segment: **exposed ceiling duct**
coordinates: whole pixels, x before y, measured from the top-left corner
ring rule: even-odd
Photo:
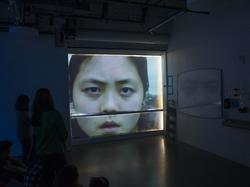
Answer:
[[[20,24],[22,21],[22,2],[17,0],[8,0],[9,4],[9,10],[11,10],[13,14],[13,15],[15,18],[15,23],[13,24]]]
[[[112,43],[118,45],[126,43],[130,45],[134,44],[139,45],[145,44],[151,46],[151,44],[158,45],[167,45],[168,41],[168,32],[167,27],[164,27],[167,23],[182,15],[189,12],[194,13],[206,14],[209,12],[195,11],[187,9],[187,0],[51,0],[5,0],[0,2],[0,31],[8,31],[12,34],[17,34],[38,35],[38,33],[55,34],[55,40],[61,44],[66,41],[72,40],[91,42],[95,43],[102,42]]]
[[[99,30],[101,31],[86,30],[78,33],[75,39],[75,40],[101,42],[105,42],[124,43],[129,43],[146,44],[150,44],[167,45],[168,41],[168,36],[166,35],[153,35],[141,33],[131,32],[125,32],[109,31]]]

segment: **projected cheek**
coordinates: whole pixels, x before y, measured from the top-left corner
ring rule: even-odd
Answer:
[[[103,86],[97,84],[91,83],[81,83],[81,81],[77,80],[76,80],[74,85],[73,88],[73,102],[75,110],[78,113],[89,114],[93,114],[99,112],[97,108],[98,108],[98,103],[100,99],[103,94],[103,90],[104,90]]]
[[[97,133],[98,127],[98,118],[94,117],[96,118],[90,117],[81,117],[83,118],[78,118],[77,121],[80,127],[83,131],[84,132],[89,136],[94,136],[98,135],[98,131]]]
[[[135,128],[139,119],[140,115],[141,114],[137,113],[135,114],[126,114],[122,116],[120,116],[120,120],[121,120],[123,125],[122,126],[121,133],[127,133],[133,131]]]
[[[102,96],[104,91],[104,87],[103,83],[95,79],[96,75],[93,71],[93,67],[92,69],[87,69],[89,64],[84,64],[84,63],[79,67],[81,67],[79,72],[77,75],[75,80],[73,84],[72,94],[73,104],[76,112],[78,113],[89,114],[93,114],[98,112],[97,107],[98,109],[98,102]]]

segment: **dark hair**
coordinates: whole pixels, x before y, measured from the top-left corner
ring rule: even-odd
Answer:
[[[108,182],[107,178],[103,177],[92,177],[90,180],[90,182],[89,187],[109,187],[109,180]]]
[[[0,141],[0,154],[1,154],[5,151],[11,148],[12,144],[13,144],[12,141],[6,140],[2,140],[4,141]]]
[[[59,171],[55,178],[54,182],[53,187],[74,187],[74,185],[77,185],[78,177],[79,176],[77,167],[74,165],[65,165],[62,170]]]
[[[29,97],[26,95],[22,94],[18,96],[15,104],[15,110],[22,111],[28,111],[29,107]]]
[[[128,59],[134,64],[136,68],[143,85],[144,93],[144,97],[148,90],[149,84],[148,80],[147,63],[146,57],[127,56]],[[72,91],[74,82],[79,71],[81,65],[84,61],[93,57],[94,56],[78,55],[72,55],[69,65],[69,76],[70,94],[70,98],[72,102]]]
[[[43,112],[55,110],[53,100],[50,91],[46,88],[41,88],[37,90],[35,96],[32,107],[32,125],[35,126],[39,126],[39,121],[40,117]]]

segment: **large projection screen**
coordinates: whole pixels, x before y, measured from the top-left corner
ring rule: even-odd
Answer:
[[[69,86],[70,127],[71,133],[71,139],[76,140],[97,137],[121,135],[150,131],[158,131],[164,129],[163,119],[164,107],[163,100],[164,92],[163,67],[164,55],[140,55],[133,53],[129,54],[95,53],[68,53]]]

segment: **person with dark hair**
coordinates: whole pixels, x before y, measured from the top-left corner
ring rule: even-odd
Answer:
[[[20,142],[22,149],[22,159],[24,163],[27,163],[31,146],[32,136],[32,132],[31,119],[29,113],[29,97],[26,95],[19,95],[16,101],[15,107],[16,113],[17,132],[17,136]]]
[[[79,175],[77,167],[74,165],[66,165],[62,170],[58,172],[54,181],[53,187],[84,187],[78,183],[78,179]]]
[[[12,142],[7,140],[3,141],[0,141],[0,184],[5,185],[7,185],[10,181],[11,179],[15,179],[21,182],[23,179],[24,175],[26,172],[26,166],[20,161],[10,156],[11,149],[12,145]]]
[[[31,168],[30,171],[34,171],[38,175],[40,175],[40,187],[48,187],[52,186],[55,175],[55,173],[59,171],[66,164],[66,160],[64,154],[65,143],[67,138],[67,131],[64,124],[64,121],[60,113],[55,109],[52,97],[49,90],[46,88],[40,88],[36,92],[32,108],[32,122],[35,126],[36,149],[37,161],[34,165],[37,169]],[[35,180],[33,173],[31,173],[26,177],[25,186],[31,186],[33,178]],[[41,169],[40,174],[37,170]]]
[[[104,55],[97,56],[73,55],[71,58],[69,67],[70,79],[70,95],[72,103],[73,112],[80,127],[88,136],[95,136],[127,133],[136,131],[140,115],[139,111],[143,110],[143,106],[145,103],[145,97],[149,87],[146,58],[145,57],[118,55],[120,56]]]
[[[109,182],[107,178],[103,177],[93,177],[90,179],[90,183],[89,187],[109,187]]]

